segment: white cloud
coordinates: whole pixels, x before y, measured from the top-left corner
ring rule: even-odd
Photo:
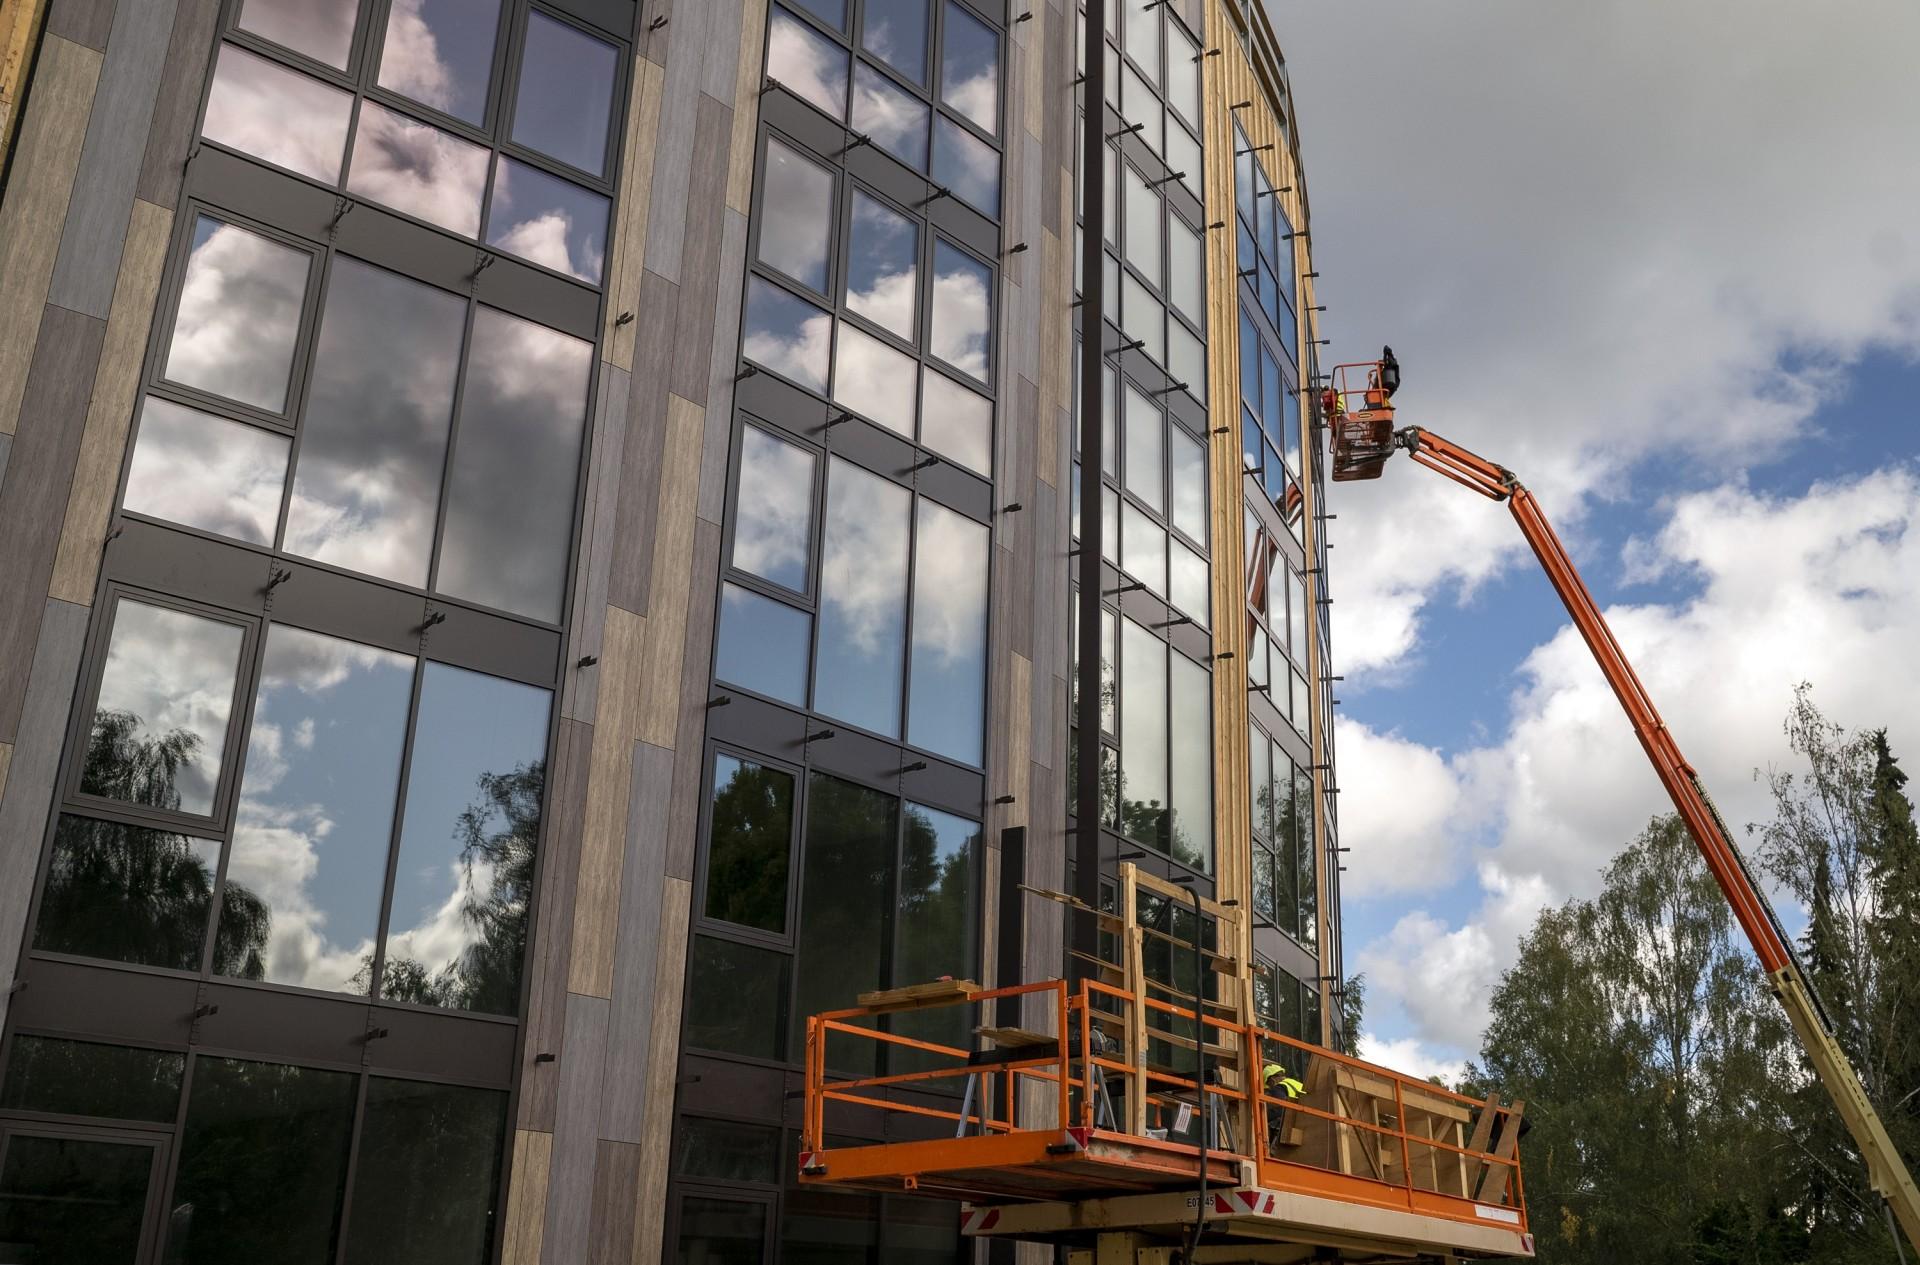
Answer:
[[[1459,778],[1440,752],[1390,733],[1382,734],[1361,723],[1340,718],[1335,739],[1342,782],[1359,790],[1345,797],[1340,822],[1343,842],[1364,841],[1351,855],[1349,885],[1368,896],[1450,883],[1446,872],[1459,861],[1464,824],[1464,798]]]
[[[1465,1061],[1439,1054],[1416,1039],[1381,1040],[1364,1033],[1359,1045],[1359,1056],[1366,1060],[1421,1079],[1429,1079],[1436,1076],[1450,1086],[1457,1084],[1465,1070]]]

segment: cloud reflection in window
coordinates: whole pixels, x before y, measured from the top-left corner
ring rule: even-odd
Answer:
[[[983,762],[984,706],[989,534],[986,526],[923,497],[918,503],[908,733],[908,742],[969,765]]]
[[[990,135],[998,132],[999,37],[993,30],[959,5],[948,0],[942,37],[942,102],[960,113]]]
[[[482,199],[490,154],[486,148],[386,109],[370,100],[363,103],[347,181],[348,190],[468,237],[478,236]]]
[[[835,353],[833,401],[909,438],[913,436],[918,364],[910,357],[845,321],[841,323]]]
[[[1000,153],[991,146],[945,116],[936,116],[934,131],[933,178],[971,206],[990,216],[998,216],[1000,201]]]
[[[914,340],[918,301],[919,226],[858,189],[854,192],[848,254],[847,307],[907,341]]]
[[[488,220],[487,244],[592,284],[601,282],[610,202],[603,196],[503,155],[496,168]]]
[[[484,120],[498,26],[499,0],[391,0],[377,84],[476,126]]]
[[[928,448],[985,477],[992,477],[992,401],[954,382],[942,374],[930,369],[924,372],[921,411],[921,442]]]
[[[862,63],[856,66],[854,75],[851,125],[855,132],[871,137],[877,146],[917,171],[926,171],[928,158],[928,128],[930,109],[924,102],[901,89],[880,72]]]
[[[806,592],[812,533],[812,510],[817,458],[811,451],[777,438],[757,426],[743,426],[731,561],[731,565],[795,592]]]
[[[238,227],[202,215],[197,221],[164,370],[169,380],[275,413],[284,411],[310,262],[309,255]]]
[[[809,28],[803,22],[776,8],[771,19],[766,74],[788,90],[838,120],[845,118],[847,105],[848,57],[846,50]]]
[[[837,457],[830,462],[822,567],[819,634],[814,683],[814,705],[819,711],[889,737],[898,737],[903,676],[911,494],[906,489]]]
[[[338,180],[353,101],[352,95],[232,44],[221,44],[202,131],[204,137],[286,169],[331,184]]]
[[[823,294],[827,288],[829,243],[832,230],[834,181],[832,174],[784,143],[769,137],[762,175],[762,207],[759,223],[758,259],[815,291]]]
[[[346,69],[353,38],[358,0],[245,0],[235,25],[337,69]]]
[[[992,279],[989,267],[944,241],[935,241],[934,276],[928,350],[954,367],[984,383],[988,377],[991,324]]]
[[[151,396],[144,402],[123,504],[127,509],[255,544],[273,543],[288,460],[289,438]]]
[[[743,354],[750,360],[816,392],[825,393],[833,320],[825,311],[758,277],[749,278],[743,334]]]

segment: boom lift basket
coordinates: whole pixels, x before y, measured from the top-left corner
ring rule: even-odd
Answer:
[[[1380,477],[1387,458],[1392,454],[1395,413],[1391,398],[1398,385],[1396,367],[1389,371],[1388,361],[1342,364],[1333,369],[1331,383],[1322,393],[1321,406],[1332,440],[1332,478],[1336,481],[1370,480]]]

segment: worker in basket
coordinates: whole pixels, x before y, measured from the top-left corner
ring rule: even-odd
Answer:
[[[1265,1094],[1273,1099],[1283,1097],[1291,1101],[1300,1099],[1306,1094],[1304,1083],[1288,1074],[1284,1066],[1278,1063],[1267,1063],[1262,1070],[1262,1080]],[[1266,1107],[1269,1153],[1277,1152],[1285,1143],[1293,1124],[1289,1118],[1293,1113],[1283,1106],[1271,1104]]]

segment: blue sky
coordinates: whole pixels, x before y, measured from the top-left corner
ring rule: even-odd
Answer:
[[[1390,341],[1406,367],[1400,420],[1428,426],[1514,469],[1538,494],[1689,756],[1735,823],[1766,819],[1769,806],[1754,771],[1792,764],[1780,728],[1795,684],[1806,679],[1831,718],[1852,726],[1890,725],[1895,748],[1920,765],[1920,676],[1909,647],[1920,618],[1920,363],[1920,88],[1899,50],[1920,45],[1920,12],[1897,0],[1626,0],[1568,7],[1513,0],[1418,6],[1386,0],[1269,0],[1296,91],[1325,326],[1336,360],[1362,359]],[[1339,739],[1347,967],[1368,973],[1370,1052],[1409,1071],[1449,1071],[1476,1052],[1488,992],[1542,905],[1594,892],[1601,866],[1666,802],[1626,724],[1505,511],[1401,460],[1378,482],[1333,488],[1334,671],[1344,674]]]

